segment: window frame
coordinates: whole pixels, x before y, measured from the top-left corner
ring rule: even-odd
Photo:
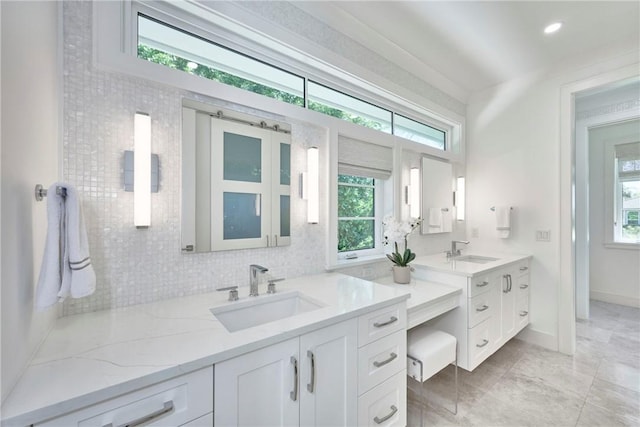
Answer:
[[[640,249],[640,241],[634,242],[621,239],[623,218],[622,217],[622,182],[619,178],[618,169],[618,160],[616,152],[616,146],[637,142],[639,142],[625,139],[615,140],[605,146],[605,186],[604,190],[605,202],[605,247],[623,249]]]
[[[382,251],[382,237],[381,233],[382,227],[382,222],[384,211],[384,180],[368,177],[363,175],[359,177],[370,178],[374,180],[373,190],[374,206],[374,216],[363,218],[364,219],[374,218],[374,244],[373,248],[344,251],[340,252],[337,245],[334,249],[337,253],[337,260],[349,260],[348,256],[354,254],[359,258],[380,254]],[[339,242],[339,224],[342,218],[338,214],[338,207],[339,203],[336,203],[336,215],[338,239]],[[338,189],[340,185],[353,186],[361,186],[359,185],[347,184],[341,183],[337,180],[336,192],[339,199],[339,193]],[[340,173],[337,175],[346,175]],[[349,176],[357,176],[355,175],[348,175]]]
[[[346,95],[446,132],[445,151],[427,145],[397,137],[406,148],[457,161],[464,162],[464,117],[445,108],[419,95],[416,100],[408,99],[306,53],[285,44],[254,29],[249,25],[237,22],[217,10],[208,8],[195,2],[149,2],[138,0],[118,0],[94,3],[93,10],[94,65],[103,70],[120,72],[221,99],[237,99],[241,105],[246,97],[250,104],[270,111],[274,108],[261,105],[274,105],[274,102],[256,101],[256,96],[273,100],[263,95],[248,97],[237,93],[247,91],[183,72],[158,65],[137,57],[137,14],[141,14],[210,41],[274,67],[305,78],[305,92],[306,81],[311,80]],[[282,114],[299,119],[306,119],[322,113],[315,112],[308,116],[306,108],[296,112],[284,102],[274,100],[276,104],[284,104]],[[120,28],[119,34],[114,37],[114,28]]]

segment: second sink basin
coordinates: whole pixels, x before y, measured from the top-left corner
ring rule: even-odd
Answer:
[[[465,256],[460,256],[453,259],[456,261],[469,262],[473,263],[484,264],[490,262],[496,261],[499,259],[497,258],[480,256],[476,255],[463,255]]]
[[[264,295],[236,302],[224,304],[210,309],[212,313],[223,325],[229,332],[233,332],[260,325],[270,322],[290,317],[310,311],[318,309],[323,306],[319,303],[314,301],[298,291],[291,291],[268,295]]]

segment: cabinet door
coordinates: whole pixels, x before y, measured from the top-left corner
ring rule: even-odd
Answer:
[[[357,424],[357,373],[357,319],[352,319],[310,333],[300,337],[300,354],[302,361],[302,365],[300,381],[301,397],[300,405],[300,426],[353,426]]]
[[[290,135],[281,133],[272,133],[272,193],[272,216],[271,231],[270,246],[285,246],[290,245],[290,229],[291,223],[290,219],[291,213],[290,204],[291,164],[290,160],[291,156],[291,152]]]
[[[298,338],[290,340],[242,355],[215,365],[214,416],[216,426],[299,426],[299,406],[300,390],[297,382],[299,375]]]
[[[263,129],[235,123],[218,120],[211,118],[211,180],[212,184],[211,211],[212,250],[219,250],[264,247],[268,245],[271,223],[271,132]]]
[[[515,299],[516,291],[514,288],[514,283],[516,283],[514,271],[510,270],[503,270],[501,273],[501,311],[502,315],[501,322],[501,341],[497,344],[501,345],[514,336],[516,329],[515,306]]]

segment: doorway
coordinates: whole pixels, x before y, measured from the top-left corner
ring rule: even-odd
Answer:
[[[576,172],[578,165],[577,160],[575,125],[576,127],[576,99],[583,95],[593,94],[625,83],[632,79],[638,80],[637,66],[633,65],[599,75],[590,79],[564,86],[561,91],[560,146],[560,279],[558,314],[558,348],[561,353],[574,354],[576,345],[577,279],[579,271],[584,272],[585,266],[581,260],[585,260],[585,244],[588,249],[588,234],[584,230],[588,227],[584,217],[578,219],[580,212],[589,214],[584,195],[581,200],[577,194],[580,188]],[[588,301],[588,293],[581,289],[584,294]],[[579,209],[578,202],[582,204]]]

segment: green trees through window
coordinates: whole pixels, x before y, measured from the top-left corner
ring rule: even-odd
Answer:
[[[338,180],[338,252],[344,252],[375,248],[375,180],[371,178],[348,175],[339,175]]]

